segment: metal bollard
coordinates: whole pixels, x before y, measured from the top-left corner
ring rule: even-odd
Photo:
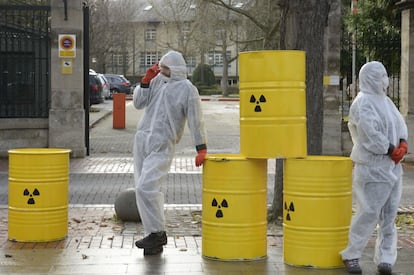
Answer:
[[[125,109],[126,95],[123,93],[115,93],[117,94],[113,94],[113,128],[116,129],[125,129]]]

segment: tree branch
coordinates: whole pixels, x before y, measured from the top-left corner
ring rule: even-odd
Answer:
[[[238,8],[236,8],[226,3],[222,0],[202,0],[212,4],[223,7],[241,15],[245,16],[247,18],[251,21],[262,30],[266,30],[269,28],[265,25],[260,23],[260,21],[256,20],[253,15],[242,9]]]

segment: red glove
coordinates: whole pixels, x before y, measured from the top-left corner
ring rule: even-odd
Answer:
[[[207,149],[197,150],[197,155],[195,159],[195,163],[196,167],[198,167],[202,165],[203,165],[207,152]]]
[[[394,147],[394,149],[392,151],[390,156],[391,158],[395,163],[396,164],[398,164],[404,156],[405,154],[404,150],[399,147]]]
[[[401,139],[399,147],[402,151],[403,149],[404,155],[407,154],[408,150],[408,145],[406,141],[402,140]]]
[[[160,71],[158,64],[158,63],[155,64],[147,69],[145,76],[141,79],[141,83],[144,84],[149,84],[150,82]]]

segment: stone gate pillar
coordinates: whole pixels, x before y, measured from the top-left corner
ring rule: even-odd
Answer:
[[[83,0],[51,0],[51,99],[51,107],[49,113],[49,139],[48,143],[49,147],[67,148],[72,150],[71,157],[83,157],[86,155],[85,138],[85,117],[83,101],[83,4]]]
[[[414,161],[414,138],[414,0],[404,0],[397,3],[397,7],[401,10],[401,59],[400,96],[401,100],[400,105],[400,111],[405,118],[408,126],[409,136],[408,145],[409,143],[409,153],[405,160]]]

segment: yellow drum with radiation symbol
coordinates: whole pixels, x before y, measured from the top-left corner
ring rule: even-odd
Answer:
[[[276,50],[272,51],[263,51],[243,52],[239,54],[240,68],[239,76],[240,100],[240,153],[250,158],[304,157],[307,153],[306,130],[306,93],[305,52],[291,50],[287,51]]]
[[[220,260],[235,261],[263,259],[267,254],[267,219],[266,215],[267,181],[267,159],[249,159],[240,155],[225,154],[217,155],[207,155],[203,168],[202,217],[202,255],[207,258]]]
[[[23,242],[43,242],[57,240],[65,238],[67,234],[68,220],[68,193],[69,171],[69,149],[41,148],[25,148],[19,149],[9,150],[9,170],[8,201],[9,205],[8,210],[8,239]]]
[[[284,262],[292,265],[321,268],[331,268],[344,266],[339,252],[347,246],[348,234],[352,212],[352,161],[349,157],[321,156],[309,156],[303,159],[286,159],[284,167],[284,193],[283,230],[284,234],[283,247]]]

